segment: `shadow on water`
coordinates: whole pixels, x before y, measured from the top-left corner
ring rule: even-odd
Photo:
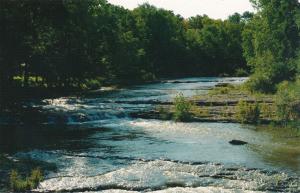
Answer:
[[[278,168],[289,168],[296,173],[300,174],[300,128],[288,128],[277,126],[259,126],[255,128],[259,135],[266,135],[270,136],[270,142],[263,145],[264,146],[256,145],[251,146],[252,150],[256,152],[261,156],[264,161]]]
[[[60,149],[72,150],[73,151],[92,147],[92,144],[87,141],[83,141],[81,140],[91,135],[96,132],[104,132],[108,130],[104,128],[92,128],[90,129],[78,126],[56,125],[1,125],[0,132],[0,153],[14,153],[20,151],[26,151],[34,149],[41,149],[45,150]]]

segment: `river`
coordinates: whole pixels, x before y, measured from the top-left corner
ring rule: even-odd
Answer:
[[[29,101],[24,105],[39,110],[43,115],[39,117],[29,115],[25,118],[13,117],[1,117],[0,151],[8,154],[16,158],[29,158],[56,164],[58,170],[47,174],[46,178],[35,191],[40,192],[58,191],[63,192],[132,192],[138,191],[147,192],[300,192],[300,145],[299,138],[285,136],[283,131],[271,131],[253,126],[230,123],[206,123],[202,122],[184,123],[147,119],[135,119],[130,117],[130,113],[149,110],[156,108],[154,104],[173,100],[177,93],[181,92],[187,97],[199,94],[204,94],[218,83],[224,83],[241,84],[245,78],[186,78],[175,80],[168,80],[156,83],[134,86],[124,89],[109,91],[94,91],[79,97],[69,97]],[[228,143],[232,139],[244,140],[250,143],[244,146],[234,146]]]

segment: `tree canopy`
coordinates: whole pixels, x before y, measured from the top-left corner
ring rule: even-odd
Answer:
[[[274,91],[276,84],[284,80],[291,80],[295,78],[297,65],[294,60],[300,45],[299,28],[299,24],[297,24],[297,18],[299,20],[299,12],[300,8],[298,0],[279,1],[281,0],[252,0],[257,9],[257,12],[251,21],[246,26],[243,32],[243,41],[244,55],[247,61],[248,65],[252,67],[254,75],[252,77],[251,86],[253,90],[268,91]]]
[[[299,52],[299,33],[300,19],[299,2],[295,0],[284,1],[276,0],[251,0],[257,9],[257,13],[246,12],[242,14],[235,13],[226,20],[219,20],[211,19],[207,15],[197,16],[185,19],[171,11],[160,9],[146,3],[133,10],[129,10],[110,4],[105,0],[5,0],[0,2],[0,38],[0,88],[2,93],[7,93],[11,90],[23,87],[62,88],[93,88],[101,84],[129,84],[152,80],[159,78],[185,76],[246,75],[250,68],[254,74],[251,79],[251,88],[263,91],[273,91],[276,84],[284,80],[291,80],[295,78],[297,70],[297,62],[296,57]]]

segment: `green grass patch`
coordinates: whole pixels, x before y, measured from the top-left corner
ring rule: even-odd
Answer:
[[[258,104],[259,103],[251,104],[245,101],[240,100],[236,107],[236,116],[237,120],[241,122],[242,123],[258,123],[260,115],[260,108]]]
[[[35,168],[37,169],[32,170],[31,175],[28,177],[24,179],[22,179],[17,171],[18,170],[12,170],[10,174],[10,184],[11,190],[15,191],[16,192],[21,192],[28,191],[37,187],[39,183],[43,180],[43,176],[41,171],[39,168]]]

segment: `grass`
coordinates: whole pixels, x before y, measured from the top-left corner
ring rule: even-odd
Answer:
[[[226,94],[228,94],[230,92],[230,88],[228,87],[217,87],[214,89],[210,90],[208,94],[211,95]]]
[[[242,123],[258,123],[260,115],[260,108],[258,103],[257,102],[254,104],[247,103],[246,101],[240,100],[236,107],[236,116],[237,120],[241,122]]]
[[[0,192],[10,192],[9,190],[25,192],[20,189],[27,189],[35,186],[42,178],[42,171],[46,172],[49,171],[56,171],[57,169],[55,164],[46,162],[29,159],[20,159],[16,160],[9,157],[0,153]],[[14,189],[11,188],[14,187]]]
[[[194,105],[193,105],[191,109],[191,113],[194,115],[198,115],[200,117],[209,117],[210,113],[208,108],[198,106]]]
[[[18,170],[12,170],[10,174],[10,184],[11,190],[15,191],[16,192],[22,192],[30,190],[36,188],[41,181],[43,180],[43,176],[41,170],[38,168],[31,170],[31,175],[28,177],[24,179],[22,179],[17,171]]]
[[[271,105],[265,102],[261,102],[263,103],[260,103],[260,112],[261,116],[266,118],[270,120],[275,117],[275,110],[274,106]]]
[[[169,120],[173,118],[176,121],[189,121],[193,120],[198,121],[206,121],[237,122],[251,124],[268,124],[273,123],[277,125],[281,125],[285,122],[283,118],[279,118],[278,113],[279,104],[284,106],[282,108],[282,115],[286,115],[288,120],[284,125],[290,124],[291,123],[299,126],[299,122],[295,121],[299,119],[299,108],[300,102],[299,98],[300,94],[297,94],[300,87],[291,91],[290,87],[295,87],[295,85],[285,85],[284,89],[276,94],[269,94],[253,92],[249,91],[245,85],[234,86],[232,85],[223,85],[210,90],[207,95],[199,94],[191,98],[186,98],[181,94],[177,95],[172,106],[165,105],[158,110],[159,118],[165,120]],[[281,99],[281,103],[278,103],[278,98]]]
[[[196,108],[193,108],[193,116],[202,120],[215,121],[235,122],[252,123],[259,123],[257,122],[265,123],[273,121],[277,121],[275,113],[276,109],[274,103],[274,95],[257,93],[252,93],[246,89],[244,85],[224,85],[216,87],[209,91],[207,95],[200,94],[190,99],[195,103],[198,104]],[[246,103],[241,104],[240,100]]]

